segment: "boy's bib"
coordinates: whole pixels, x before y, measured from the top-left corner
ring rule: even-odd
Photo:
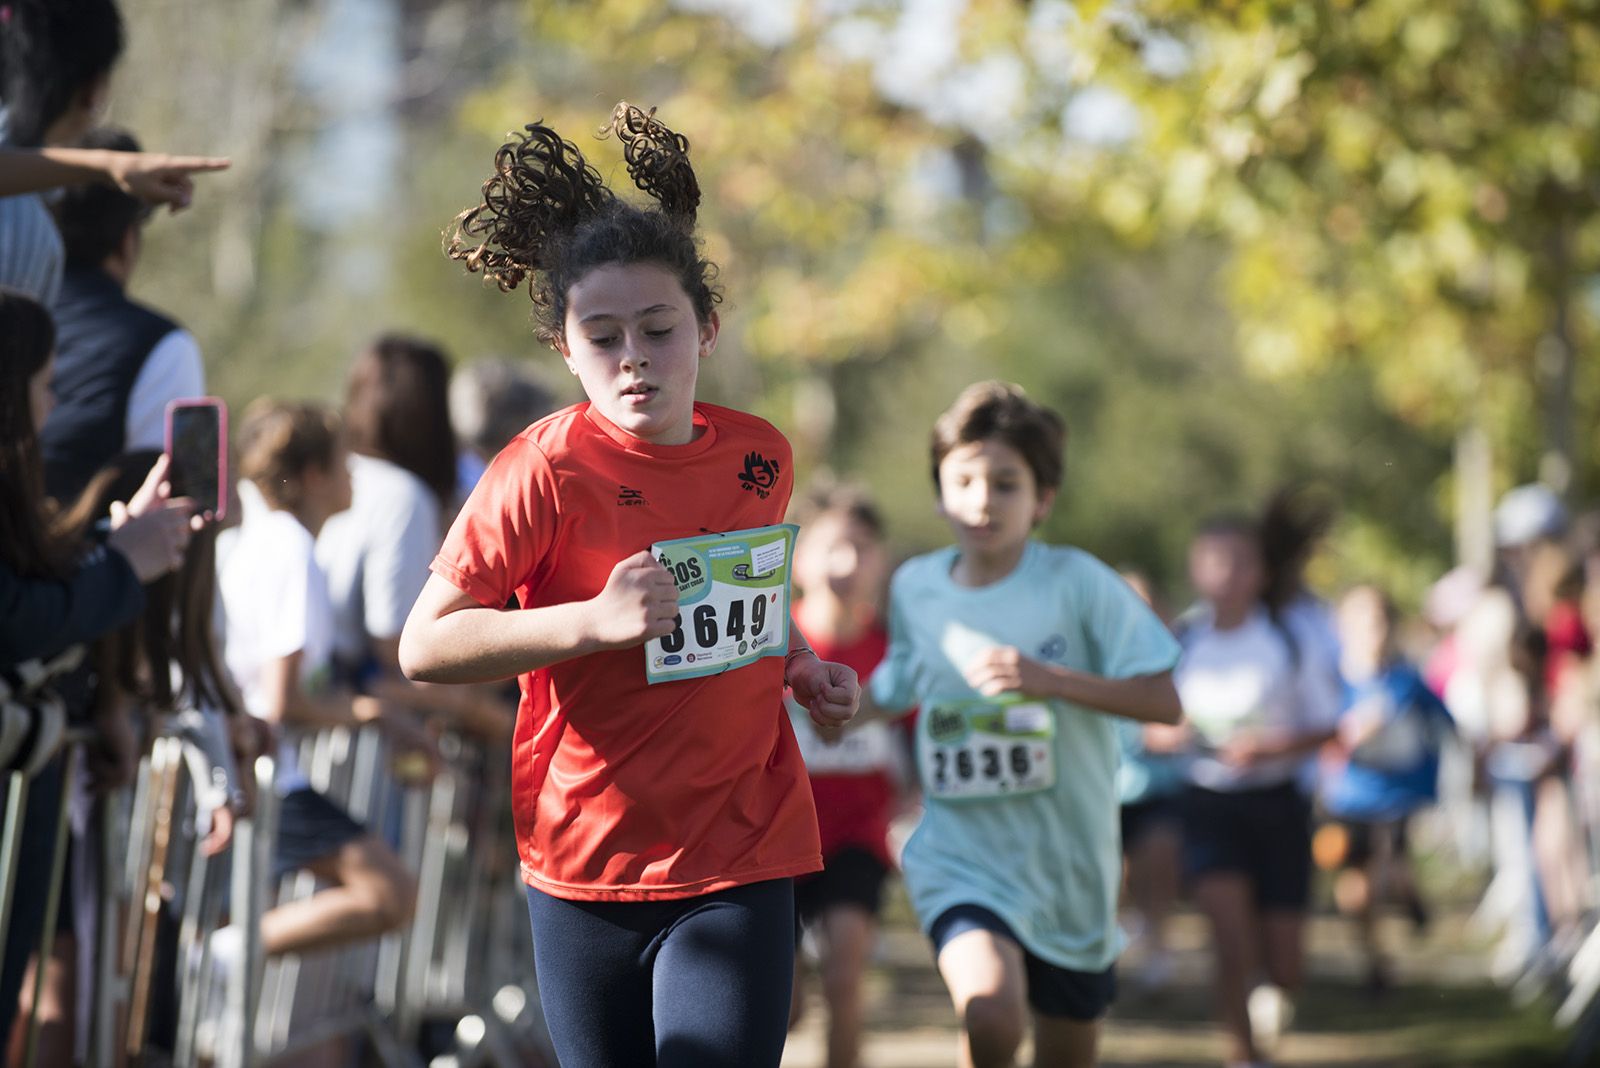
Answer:
[[[1054,742],[1056,730],[1055,712],[1046,701],[1018,696],[991,699],[973,698],[931,702],[922,707],[917,726],[917,759],[922,786],[930,798],[951,801],[1013,797],[1051,789],[1056,781]]]
[[[650,640],[644,646],[647,683],[651,684],[718,673],[750,664],[765,656],[783,656],[788,652],[790,580],[796,525],[783,524],[722,534],[709,534],[656,543],[650,550],[678,583],[680,613],[677,627],[671,634]]]

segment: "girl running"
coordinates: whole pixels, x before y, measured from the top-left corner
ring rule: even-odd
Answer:
[[[640,109],[621,103],[606,128],[621,139],[630,177],[657,202],[647,209],[620,202],[575,146],[537,122],[501,146],[481,204],[457,217],[448,252],[510,291],[528,282],[540,337],[558,351],[589,399],[533,424],[497,456],[453,525],[401,637],[400,664],[414,680],[468,684],[519,676],[522,696],[512,753],[517,834],[547,1021],[562,1065],[777,1065],[783,1047],[793,979],[795,877],[821,868],[815,811],[798,746],[778,699],[785,684],[821,727],[834,731],[856,711],[855,672],[820,660],[788,620],[788,530],[780,525],[794,485],[790,449],[782,434],[756,416],[695,401],[699,364],[715,347],[719,326],[713,265],[702,257],[693,234],[699,192],[683,138]]]
[[[1297,783],[1305,761],[1332,736],[1338,705],[1335,670],[1317,639],[1294,629],[1266,594],[1281,585],[1263,562],[1292,560],[1304,555],[1281,545],[1265,553],[1261,531],[1267,524],[1228,516],[1204,526],[1190,550],[1190,575],[1202,603],[1178,625],[1185,653],[1175,678],[1196,743],[1184,805],[1185,868],[1193,881],[1195,901],[1210,921],[1214,944],[1217,1011],[1228,1037],[1230,1065],[1254,1065],[1286,1026],[1303,970],[1302,925],[1310,891],[1310,801]],[[1282,537],[1308,538],[1309,533],[1282,520],[1270,524]],[[1250,991],[1260,964],[1270,982]]]
[[[804,709],[790,708],[792,723],[808,768],[821,831],[824,870],[796,881],[798,918],[812,933],[818,946],[822,988],[827,1005],[827,1063],[830,1068],[852,1068],[858,1061],[863,1028],[861,983],[876,940],[883,885],[892,868],[888,844],[889,824],[897,792],[897,740],[886,723],[868,723],[829,745],[813,728]],[[805,525],[796,547],[795,580],[800,593],[794,619],[820,656],[846,664],[864,677],[883,659],[888,639],[877,609],[888,567],[882,519],[875,505],[863,495],[840,487],[817,493],[803,514]],[[801,972],[798,968],[791,1025],[798,1022],[802,1005]]]

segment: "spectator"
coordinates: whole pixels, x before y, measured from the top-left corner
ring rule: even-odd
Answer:
[[[181,561],[189,534],[187,502],[165,500],[165,461],[159,461],[128,505],[112,505],[112,530],[105,543],[87,548],[54,530],[41,482],[37,434],[53,403],[49,388],[53,363],[54,329],[48,314],[37,301],[15,291],[0,290],[0,655],[0,669],[8,672],[27,661],[47,659],[128,624],[145,605],[141,584],[168,572]],[[17,882],[0,974],[0,1050],[5,1050],[26,963],[43,923],[47,881],[27,878]],[[54,854],[54,815],[62,787],[62,761],[56,758],[34,779],[20,842],[21,867],[46,871]]]
[[[47,492],[62,500],[74,495],[119,453],[164,448],[165,409],[170,400],[203,395],[205,384],[201,355],[193,335],[169,318],[130,299],[126,292],[141,257],[142,229],[150,210],[139,200],[114,188],[90,185],[66,191],[52,208],[66,248],[66,269],[55,312],[59,333],[54,388],[58,403],[42,435]],[[103,128],[86,136],[83,143],[91,148],[136,151],[139,143],[124,131]]]
[[[73,144],[87,132],[107,101],[111,71],[123,48],[123,24],[114,0],[13,0],[7,6],[8,16],[0,30],[0,101],[5,107],[0,147],[29,149]],[[64,263],[63,245],[41,197],[29,194],[0,198],[0,283],[21,290],[50,308],[59,293]]]
[[[480,360],[459,369],[452,376],[449,393],[449,413],[458,441],[457,494],[461,501],[471,492],[491,461],[509,441],[529,425],[553,410],[556,406],[553,396],[524,365],[504,360]]]

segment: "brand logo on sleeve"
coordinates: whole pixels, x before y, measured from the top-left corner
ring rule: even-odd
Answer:
[[[1051,636],[1039,646],[1038,653],[1040,658],[1047,661],[1059,661],[1067,654],[1068,645],[1065,636],[1058,634]]]
[[[747,492],[754,492],[762,499],[769,498],[771,490],[777,483],[781,470],[780,464],[776,461],[769,461],[759,453],[754,451],[747,453],[744,462],[744,470],[738,474],[738,480]]]
[[[617,496],[617,507],[643,506],[649,504],[642,491],[619,485],[619,492]]]

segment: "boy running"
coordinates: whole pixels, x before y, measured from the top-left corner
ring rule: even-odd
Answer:
[[[1081,549],[1043,544],[1031,535],[1049,513],[1062,478],[1065,429],[1058,416],[1005,383],[970,386],[934,424],[931,458],[940,511],[950,524],[956,545],[907,561],[891,580],[889,654],[870,682],[870,702],[883,711],[921,706],[916,741],[918,771],[927,804],[925,818],[905,848],[902,864],[914,907],[930,938],[962,1024],[961,1064],[975,1068],[1012,1064],[1032,1008],[1037,1065],[1076,1066],[1094,1064],[1100,1022],[1115,994],[1113,963],[1123,942],[1114,921],[1120,872],[1115,717],[1175,724],[1182,714],[1170,675],[1180,648],[1156,616],[1115,572]]]

